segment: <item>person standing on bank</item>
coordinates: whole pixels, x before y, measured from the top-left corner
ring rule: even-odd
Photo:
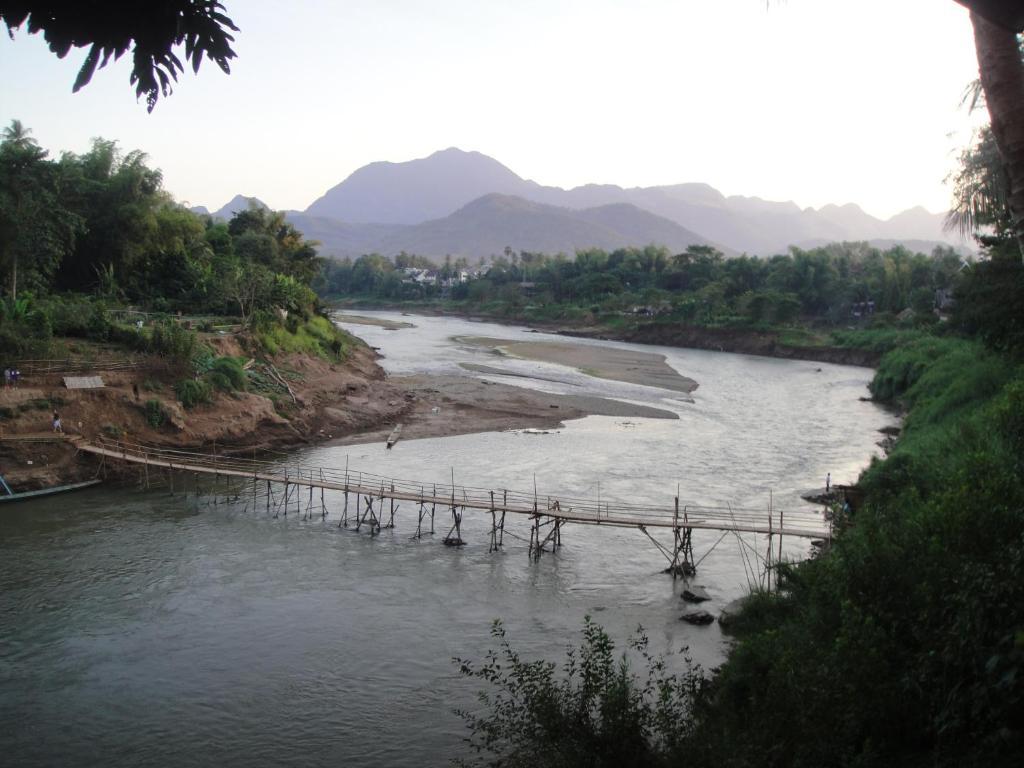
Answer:
[[[53,432],[62,434],[62,425],[61,420],[57,411],[54,411],[53,416]]]
[[[828,474],[827,472],[825,491],[826,489],[826,494],[830,493],[831,487],[831,476],[830,471]]]

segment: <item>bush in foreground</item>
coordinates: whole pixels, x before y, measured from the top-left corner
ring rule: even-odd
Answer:
[[[642,629],[627,643],[629,648],[644,664],[644,678],[633,673],[627,653],[616,656],[614,643],[603,629],[586,616],[583,629],[583,641],[579,649],[569,649],[560,675],[552,661],[524,661],[511,645],[499,620],[494,623],[491,634],[500,647],[491,650],[480,665],[457,658],[461,674],[486,682],[490,688],[478,695],[486,713],[459,712],[472,732],[468,742],[478,755],[467,764],[538,768],[546,766],[596,766],[623,767],[660,765],[688,734],[692,706],[704,683],[701,671],[687,660],[683,674],[670,673],[663,658],[650,655]]]

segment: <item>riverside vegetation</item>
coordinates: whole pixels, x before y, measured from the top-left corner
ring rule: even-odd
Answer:
[[[573,256],[506,252],[487,266],[469,270],[462,260],[434,268],[424,259],[401,254],[394,264],[374,254],[340,262],[327,261],[317,287],[322,296],[348,306],[393,306],[408,310],[473,315],[511,322],[553,327],[567,333],[628,341],[875,366],[884,349],[919,332],[930,333],[951,301],[953,290],[968,262],[949,246],[936,247],[929,256],[898,246],[884,250],[862,243],[836,243],[811,250],[796,249],[766,259],[744,256],[729,258],[709,246],[692,246],[673,256],[663,247],[623,248],[609,253],[599,249],[580,250]],[[437,283],[413,280],[404,269],[436,269]]]
[[[709,766],[997,766],[1018,764],[1024,745],[1024,434],[1024,264],[1004,207],[992,206],[975,220],[995,230],[981,239],[988,258],[959,272],[954,281],[956,301],[947,324],[923,323],[912,329],[874,321],[866,330],[835,334],[840,343],[870,345],[884,352],[870,387],[874,399],[900,407],[906,414],[902,435],[886,459],[873,461],[858,482],[862,497],[849,519],[836,509],[840,531],[827,553],[804,563],[780,565],[778,591],[751,594],[732,628],[736,640],[726,662],[709,677],[683,660],[655,658],[646,653],[642,630],[620,656],[607,634],[587,620],[580,649],[570,651],[561,673],[550,661],[523,661],[499,625],[494,630],[499,646],[481,663],[459,661],[461,672],[485,683],[478,710],[464,713],[477,762],[495,765],[567,766],[672,765]]]
[[[121,153],[115,142],[98,138],[84,155],[65,153],[55,161],[33,141],[29,132],[16,120],[4,130],[0,144],[0,264],[8,295],[0,305],[0,359],[14,366],[29,358],[96,360],[127,352],[163,361],[145,389],[171,391],[186,410],[226,393],[253,390],[268,395],[284,413],[289,409],[284,380],[245,363],[250,356],[267,362],[280,355],[298,354],[340,363],[347,358],[357,341],[330,322],[310,285],[321,269],[315,243],[306,240],[279,214],[255,206],[224,222],[190,212],[163,191],[160,172],[149,167],[142,152]],[[168,420],[165,406],[151,395],[145,408],[145,420],[156,429]]]
[[[988,766],[1013,764],[1024,745],[1024,495],[1020,481],[1024,451],[1024,337],[1019,324],[1003,323],[1005,311],[1024,299],[1024,273],[1018,257],[996,257],[975,267],[963,283],[949,333],[917,333],[895,345],[891,334],[877,337],[888,347],[870,387],[874,398],[906,409],[903,436],[886,459],[873,461],[858,483],[865,496],[825,556],[780,568],[778,592],[750,595],[735,627],[735,644],[726,663],[709,678],[679,659],[653,658],[645,652],[642,630],[620,657],[608,635],[587,620],[580,649],[571,651],[560,673],[552,661],[523,661],[499,625],[494,632],[499,645],[481,664],[460,661],[462,672],[486,682],[479,711],[464,713],[481,762],[498,765],[587,765]]]
[[[889,347],[870,386],[874,398],[906,409],[903,436],[886,459],[874,461],[858,482],[864,497],[826,555],[798,565],[781,566],[778,592],[750,595],[735,627],[735,644],[726,663],[708,679],[684,662],[635,653],[616,655],[611,638],[588,620],[581,649],[571,651],[560,675],[551,661],[523,661],[499,626],[494,632],[500,646],[480,665],[460,661],[462,672],[486,682],[479,711],[465,714],[481,762],[498,765],[587,765],[988,766],[1013,764],[1024,745],[1024,494],[1020,481],[1024,451],[1024,336],[1019,322],[1006,323],[1005,313],[1024,299],[1024,271],[1017,255],[995,255],[964,278],[948,333],[917,332],[897,344],[889,333],[875,339]],[[644,645],[642,630],[629,646]]]

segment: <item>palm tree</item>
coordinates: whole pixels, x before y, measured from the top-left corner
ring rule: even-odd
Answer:
[[[10,125],[3,130],[2,135],[2,141],[9,144],[14,148],[23,150],[35,144],[34,140],[30,137],[31,129],[26,128],[21,121],[17,119],[13,119]]]
[[[1014,230],[1024,259],[1024,66],[1018,34],[1024,30],[1024,12],[1019,3],[1002,3],[991,0],[956,0],[970,9],[982,87],[989,113],[992,133],[1009,181],[1008,205]]]
[[[35,190],[38,180],[38,165],[47,155],[30,136],[31,130],[25,127],[20,120],[14,119],[0,134],[0,256],[9,257],[11,264],[11,299],[17,301],[18,261],[18,247],[13,243],[26,215],[27,201]]]
[[[946,178],[953,185],[953,204],[946,218],[945,229],[959,231],[961,236],[971,236],[991,226],[997,236],[1012,237],[1013,227],[1010,219],[1008,202],[1010,185],[1006,169],[990,128],[984,128],[979,135],[977,143],[961,152],[959,170]]]

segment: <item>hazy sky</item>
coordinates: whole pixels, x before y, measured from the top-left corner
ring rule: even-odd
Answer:
[[[564,188],[593,181],[628,186],[704,181],[726,193],[795,200],[801,206],[854,202],[880,217],[920,204],[936,212],[949,206],[944,179],[983,113],[970,118],[958,105],[964,86],[978,75],[968,12],[951,0],[459,0],[222,0],[237,27],[236,59],[229,77],[207,60],[196,77],[189,72],[150,115],[129,86],[127,59],[99,71],[83,92],[71,94],[71,86],[85,53],[78,49],[61,61],[48,52],[40,35],[0,35],[0,122],[21,119],[46,149],[84,152],[95,135],[118,140],[124,149],[143,149],[163,172],[166,187],[179,199],[217,209],[236,193],[258,196],[275,209],[302,209],[354,170],[373,160],[409,160],[451,146],[488,153],[525,178]]]

